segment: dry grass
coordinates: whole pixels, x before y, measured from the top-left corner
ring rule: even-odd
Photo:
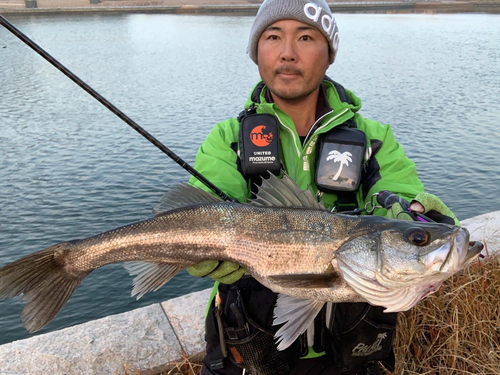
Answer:
[[[196,375],[201,374],[201,360],[198,358],[184,357],[181,362],[174,365],[171,370],[170,370],[162,374],[169,375],[179,374],[186,375]]]
[[[500,374],[500,257],[492,257],[447,280],[439,291],[421,302],[409,312],[400,315],[399,326],[395,341],[395,346],[397,365],[394,374],[414,375],[419,374],[435,375],[452,374],[472,374],[477,375]],[[162,374],[198,375],[201,369],[199,362],[191,363],[189,357],[185,359],[170,371]]]
[[[397,365],[395,374],[500,374],[500,257],[492,257],[466,269],[460,274],[449,279],[437,293],[422,301],[408,313],[400,314],[399,327],[395,342]]]

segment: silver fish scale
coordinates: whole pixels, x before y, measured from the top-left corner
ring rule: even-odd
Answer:
[[[353,221],[323,211],[291,208],[266,208],[226,203],[215,203],[188,207],[170,211],[148,220],[123,227],[83,240],[68,243],[69,252],[65,262],[67,266],[82,271],[89,271],[109,263],[137,260],[161,263],[177,263],[185,266],[207,259],[229,260],[237,262],[242,265],[256,278],[265,280],[268,276],[287,275],[322,274],[330,268],[336,250],[348,237],[349,227],[355,225]]]

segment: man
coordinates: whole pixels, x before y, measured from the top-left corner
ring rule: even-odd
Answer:
[[[265,0],[260,8],[251,30],[248,51],[250,58],[257,64],[262,81],[253,90],[240,117],[230,119],[216,125],[200,148],[196,159],[195,168],[209,180],[234,199],[244,202],[252,195],[252,184],[261,182],[258,176],[267,174],[265,168],[258,173],[244,172],[259,167],[241,156],[248,152],[243,137],[247,136],[244,123],[252,115],[273,115],[258,118],[265,126],[258,128],[258,135],[270,142],[279,133],[280,149],[270,159],[279,160],[277,173],[286,172],[302,189],[311,188],[328,208],[341,212],[364,206],[375,192],[389,190],[410,201],[416,197],[423,205],[415,201],[411,208],[421,212],[433,210],[446,215],[455,222],[453,214],[435,197],[424,193],[413,162],[406,157],[402,148],[395,140],[390,127],[364,118],[358,112],[361,106],[359,98],[325,76],[327,68],[334,62],[338,48],[338,28],[328,6],[324,0]],[[397,315],[382,313],[382,308],[363,303],[335,304],[330,312],[318,315],[312,328],[285,351],[277,351],[272,336],[277,329],[272,324],[276,294],[261,285],[238,265],[230,262],[206,261],[188,268],[192,276],[209,276],[217,281],[207,315],[207,354],[204,360],[202,374],[241,374],[245,370],[252,374],[380,374],[379,361],[390,368],[393,364],[392,339],[395,330]],[[332,166],[326,161],[342,155],[331,151],[325,159],[320,152],[333,144],[351,147],[344,154],[344,175],[339,168],[337,178],[322,179],[322,173]],[[359,168],[351,170],[352,176],[347,176],[350,157],[357,150],[362,150],[363,161]],[[401,219],[401,206],[395,205],[392,210],[378,209],[375,214]],[[351,189],[337,181],[353,181]],[[190,183],[205,189],[194,177]],[[275,130],[263,135],[266,126]]]

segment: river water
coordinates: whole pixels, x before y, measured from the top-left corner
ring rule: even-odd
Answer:
[[[151,209],[166,190],[189,177],[187,173],[4,29],[0,31],[0,266],[60,241],[88,236],[135,221],[151,217]],[[500,209],[498,152],[500,112],[500,15],[354,15],[340,14],[338,18],[341,38],[338,58],[327,74],[362,97],[364,116],[392,125],[397,138],[418,167],[419,174],[429,192],[439,195],[461,219]],[[193,163],[197,148],[215,123],[238,114],[258,77],[257,69],[245,53],[252,17],[157,15],[11,16],[9,20],[86,82],[188,162]],[[139,302],[130,297],[131,279],[121,265],[111,265],[98,270],[90,275],[51,324],[39,333],[47,332],[164,300],[208,287],[210,280],[191,278],[184,271],[159,291],[145,296]],[[0,344],[30,336],[18,322],[22,304],[17,300],[0,301]]]

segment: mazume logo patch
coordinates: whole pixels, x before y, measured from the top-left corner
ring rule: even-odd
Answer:
[[[266,127],[265,125],[259,125],[255,127],[251,131],[250,135],[250,139],[253,144],[259,147],[265,147],[269,145],[273,140],[274,137],[272,131],[266,132],[265,133]]]

